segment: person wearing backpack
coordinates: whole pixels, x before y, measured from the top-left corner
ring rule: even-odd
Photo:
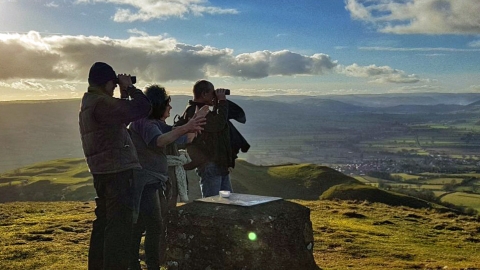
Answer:
[[[199,109],[206,105],[213,106],[213,111],[208,112],[206,116],[206,123],[203,131],[194,138],[191,144],[187,145],[187,150],[192,162],[183,166],[188,170],[195,169],[200,179],[200,185],[202,197],[217,196],[220,190],[224,190],[233,191],[229,173],[230,168],[234,168],[234,161],[230,139],[230,128],[228,122],[228,104],[225,93],[227,89],[220,88],[215,90],[214,85],[210,82],[206,80],[198,80],[193,87],[193,100],[190,100],[188,105],[182,116],[174,125],[180,126],[187,122],[195,113]]]

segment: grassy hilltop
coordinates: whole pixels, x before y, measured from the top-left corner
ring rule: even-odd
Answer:
[[[322,269],[480,269],[480,217],[461,215],[424,201],[361,184],[361,182],[328,167],[309,164],[293,164],[277,166],[258,166],[239,160],[232,175],[235,192],[282,197],[310,207],[315,239],[314,256],[317,263]],[[0,198],[4,201],[26,201],[0,203],[0,242],[4,245],[0,252],[0,269],[85,269],[91,223],[94,218],[94,191],[91,178],[83,159],[61,159],[36,164],[0,174]],[[199,197],[199,188],[194,173],[190,171],[190,201]]]
[[[362,270],[381,269],[479,269],[480,239],[480,220],[474,217],[439,212],[432,210],[388,206],[383,204],[348,201],[314,201],[293,200],[310,208],[315,240],[314,249],[314,257],[317,264],[323,269],[358,269]],[[86,269],[89,235],[93,218],[94,202],[21,202],[0,204],[0,241],[2,245],[0,252],[0,269],[8,270],[27,269]]]

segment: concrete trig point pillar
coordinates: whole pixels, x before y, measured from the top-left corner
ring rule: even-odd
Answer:
[[[169,269],[208,270],[241,269],[257,269],[261,270],[272,269],[319,269],[313,258],[313,233],[310,218],[310,211],[307,207],[275,197],[270,197],[232,193],[229,198],[223,198],[216,196],[200,199],[177,208],[171,215],[168,226],[168,244],[167,257]]]

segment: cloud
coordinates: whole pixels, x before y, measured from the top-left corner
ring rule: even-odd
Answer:
[[[203,36],[208,37],[217,37],[222,36],[225,34],[223,33],[208,33]]]
[[[471,90],[476,91],[480,91],[480,85],[471,85],[470,88]]]
[[[360,66],[357,64],[353,64],[345,67],[341,67],[341,72],[348,76],[354,77],[367,78],[374,83],[416,83],[420,81],[417,75],[413,74],[409,75],[404,72],[404,71],[391,68],[387,66],[378,66],[374,65],[364,66]]]
[[[391,51],[396,52],[394,51],[409,52],[415,51],[422,52],[480,52],[480,48],[479,49],[467,49],[451,48],[437,47],[411,48],[389,47],[360,47],[357,49],[361,50],[376,51]],[[475,42],[472,42],[470,46],[471,47],[475,47]],[[480,43],[479,45],[478,43],[479,47],[480,47]]]
[[[378,67],[374,65],[363,67],[355,64],[342,69],[336,60],[332,60],[329,55],[319,53],[311,55],[304,55],[287,50],[275,51],[259,51],[234,55],[233,50],[227,48],[221,49],[203,45],[190,45],[178,42],[174,38],[159,36],[151,36],[133,28],[130,32],[141,36],[132,36],[126,39],[112,39],[107,37],[56,35],[43,37],[37,32],[30,32],[26,34],[0,34],[0,61],[6,68],[0,75],[0,80],[38,79],[71,82],[86,82],[90,66],[97,61],[107,62],[119,73],[135,74],[144,82],[189,81],[212,77],[252,79],[276,76],[292,76],[305,75],[316,76],[339,72],[349,76],[365,78],[374,82],[410,83],[418,81],[418,77],[386,66]]]
[[[346,0],[346,4],[345,8],[349,11],[352,18],[358,20],[371,24],[380,32],[398,34],[460,34],[465,35],[476,34],[480,34],[480,3],[475,0],[368,0]]]
[[[297,75],[321,75],[332,71],[337,65],[337,61],[332,61],[328,55],[322,54],[315,54],[311,56],[307,56],[285,50],[276,52],[266,51],[259,51],[252,53],[246,53],[235,56],[229,55],[222,58],[218,65],[209,67],[208,71],[211,75],[220,76],[229,76],[245,78],[262,78],[270,76],[282,75],[286,76]]]
[[[0,79],[17,78],[37,78],[58,79],[67,76],[55,68],[61,61],[61,55],[50,48],[49,44],[45,43],[39,33],[35,32],[31,32],[27,34],[0,34],[0,58],[3,67],[9,67],[7,68],[3,68],[0,74]]]
[[[22,80],[20,82],[16,82],[11,84],[11,87],[15,89],[26,90],[34,90],[40,92],[45,92],[47,91],[47,87],[46,87],[42,84],[34,81]]]
[[[139,30],[135,28],[131,29],[128,29],[127,32],[134,35],[144,36],[148,36],[148,33],[144,31]]]
[[[202,16],[205,14],[215,15],[230,14],[238,14],[239,12],[235,9],[226,9],[213,6],[208,6],[209,2],[205,0],[159,0],[155,1],[149,0],[78,0],[75,2],[79,4],[84,3],[88,4],[93,3],[109,3],[121,6],[128,6],[131,8],[118,8],[116,12],[113,16],[113,20],[117,22],[149,21],[155,19],[167,19],[173,17],[183,18],[187,15]]]
[[[59,7],[58,3],[57,5],[53,0],[52,2],[50,2],[44,5],[47,7],[50,7],[55,8]]]
[[[425,85],[416,85],[418,86],[411,85],[405,86],[395,89],[395,91],[400,92],[404,92],[408,93],[415,92],[438,92],[442,90],[442,87],[441,87],[437,85],[423,84]]]
[[[475,40],[477,41],[473,41],[468,44],[469,48],[470,47],[480,48],[480,40]]]

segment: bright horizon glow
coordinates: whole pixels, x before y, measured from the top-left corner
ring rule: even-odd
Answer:
[[[191,95],[191,87],[196,80],[204,78],[211,80],[216,87],[230,88],[235,94],[244,96],[301,95],[316,96],[327,95],[435,92],[442,93],[468,93],[480,91],[479,63],[480,53],[480,2],[467,0],[393,0],[297,1],[284,6],[273,0],[232,2],[197,0],[140,0],[136,1],[116,0],[0,0],[0,60],[2,64],[0,75],[0,100],[24,100],[80,98],[87,87],[87,76],[90,66],[97,61],[107,62],[119,73],[137,74],[139,88],[154,83],[163,84],[172,95]]]

